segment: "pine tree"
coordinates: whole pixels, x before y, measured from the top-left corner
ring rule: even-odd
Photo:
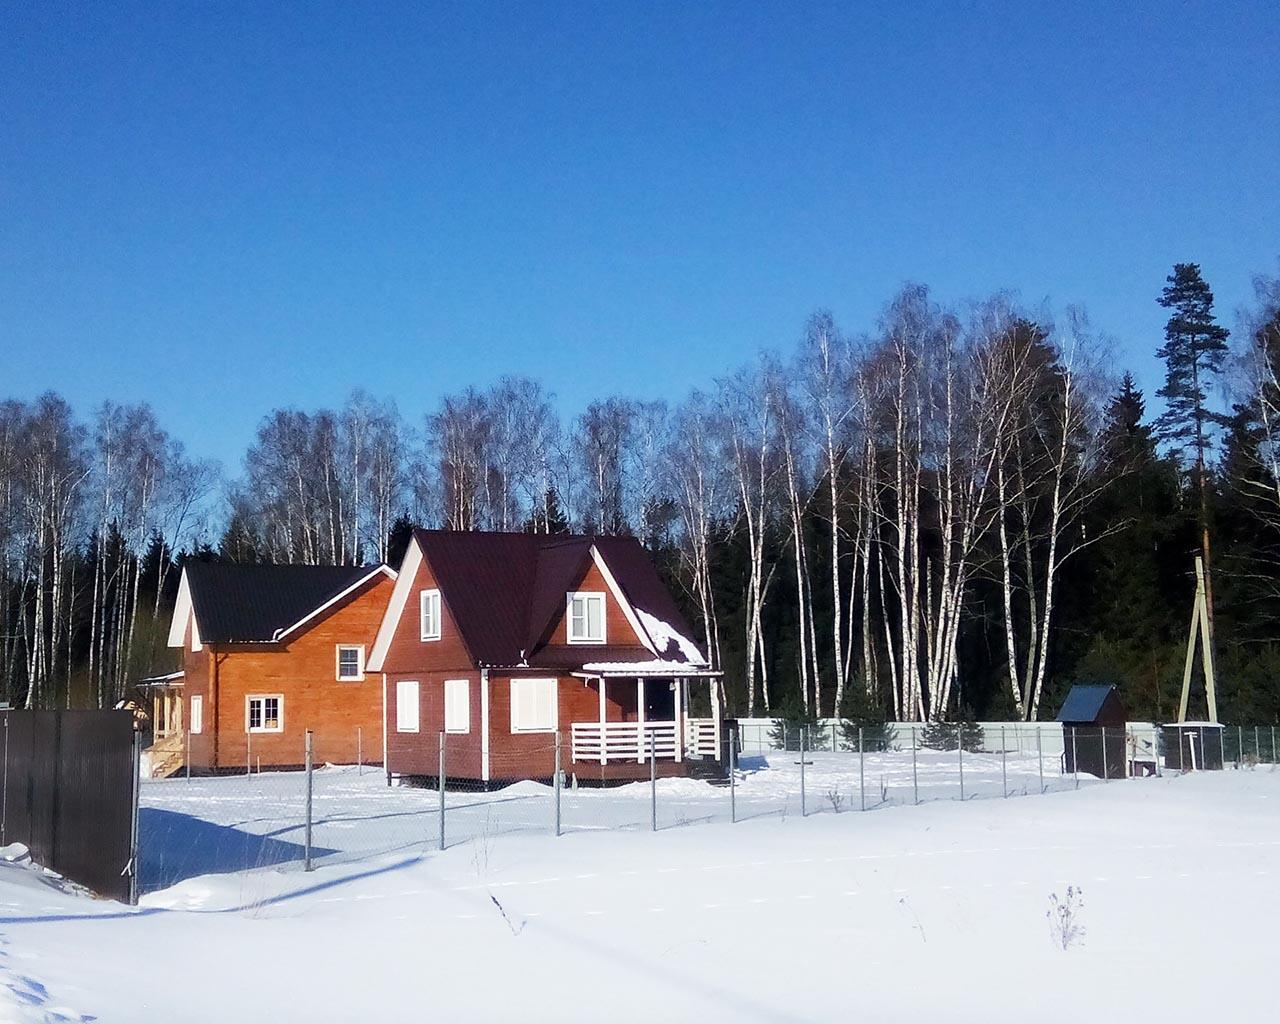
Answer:
[[[1199,514],[1198,519],[1210,628],[1212,638],[1213,600],[1209,529],[1208,453],[1212,442],[1211,431],[1227,424],[1227,417],[1208,408],[1206,390],[1221,373],[1228,353],[1228,331],[1216,322],[1213,311],[1214,297],[1197,264],[1177,263],[1158,302],[1173,311],[1165,327],[1165,343],[1156,354],[1166,362],[1166,382],[1157,394],[1166,400],[1166,410],[1157,421],[1157,433],[1178,451],[1194,457]]]

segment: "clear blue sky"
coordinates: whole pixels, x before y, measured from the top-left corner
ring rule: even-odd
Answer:
[[[1201,261],[1230,326],[1256,272],[1277,272],[1280,235],[1280,17],[1275,4],[727,4],[537,4],[12,4],[0,17],[0,394],[27,397],[54,386],[86,413],[101,399],[149,400],[194,453],[221,459],[232,474],[260,416],[272,406],[337,404],[355,384],[388,396],[415,422],[444,392],[511,372],[543,377],[570,416],[595,395],[677,398],[767,346],[790,347],[813,308],[830,307],[848,330],[869,330],[881,305],[905,279],[922,280],[951,302],[1010,287],[1029,304],[1081,302],[1152,391],[1164,312],[1153,302],[1174,260]]]

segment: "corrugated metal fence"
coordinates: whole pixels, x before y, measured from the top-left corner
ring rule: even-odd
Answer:
[[[0,711],[0,846],[18,842],[27,846],[34,861],[107,897],[130,901],[135,897],[134,879],[137,793],[137,740],[130,711]]]

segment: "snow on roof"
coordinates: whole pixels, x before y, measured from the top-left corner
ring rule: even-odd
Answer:
[[[658,652],[668,652],[673,643],[686,664],[705,666],[706,662],[696,644],[668,623],[637,606],[635,610],[645,630],[653,641]]]
[[[711,672],[702,664],[691,664],[685,661],[674,661],[659,659],[645,661],[619,662],[596,662],[583,665],[583,672],[602,675],[621,675],[630,677],[645,676],[678,676],[719,675],[719,672]]]
[[[182,669],[168,674],[144,678],[140,680],[138,685],[143,686],[147,686],[164,685],[184,678],[185,673]]]

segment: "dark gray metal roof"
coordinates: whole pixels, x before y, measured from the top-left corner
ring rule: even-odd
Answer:
[[[1078,684],[1073,686],[1064,702],[1056,720],[1060,722],[1086,723],[1095,721],[1099,716],[1108,697],[1115,692],[1118,696],[1117,687],[1109,684]]]
[[[277,632],[293,625],[373,571],[369,566],[251,565],[192,561],[185,565],[194,611],[202,643],[274,641]]]

